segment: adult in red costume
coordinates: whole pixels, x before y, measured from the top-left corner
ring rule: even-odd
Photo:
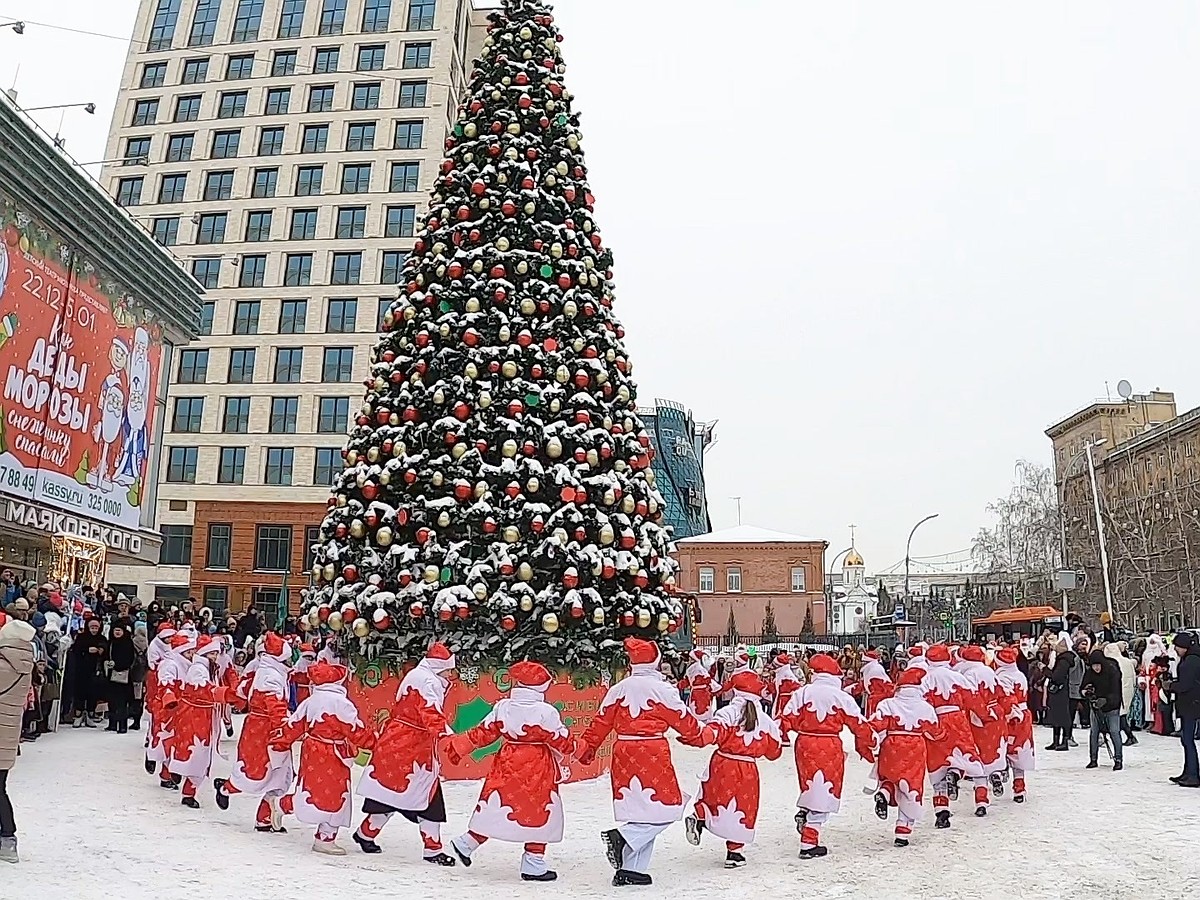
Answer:
[[[935,828],[950,828],[949,800],[957,797],[959,780],[964,777],[975,778],[983,776],[983,769],[979,762],[967,713],[976,708],[975,694],[965,676],[950,667],[950,649],[941,643],[928,648],[924,657],[925,674],[922,685],[926,700],[935,708],[943,736],[929,746],[928,766],[934,793]]]
[[[965,677],[971,686],[975,702],[968,715],[981,772],[974,780],[976,816],[986,816],[989,800],[988,786],[999,797],[1003,792],[1002,774],[1007,770],[1007,726],[1000,709],[1000,702],[1003,692],[998,683],[995,672],[986,664],[984,647],[968,645],[960,648],[958,661],[953,668]]]
[[[1024,802],[1026,791],[1026,774],[1035,769],[1035,757],[1033,719],[1028,704],[1028,687],[1026,677],[1017,666],[1018,648],[1006,647],[997,651],[997,681],[1003,694],[1001,701],[1001,712],[1006,721],[1008,729],[1007,764],[1011,770],[1014,801],[1020,803]]]
[[[199,784],[208,778],[220,733],[220,720],[217,706],[226,701],[229,691],[217,683],[217,657],[221,648],[220,641],[203,636],[197,645],[191,662],[182,680],[164,689],[163,703],[170,715],[172,733],[168,743],[169,767],[172,774],[183,778],[182,804],[196,810],[200,805],[196,797]]]
[[[679,690],[688,692],[687,706],[700,722],[710,722],[715,712],[715,696],[723,689],[713,676],[713,667],[703,648],[696,648],[690,654],[691,662],[679,684]]]

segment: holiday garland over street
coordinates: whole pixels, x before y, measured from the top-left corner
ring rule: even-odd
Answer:
[[[597,229],[571,94],[564,88],[560,33],[542,0],[509,0],[494,15],[432,193],[429,211],[403,274],[401,295],[386,314],[366,384],[367,394],[344,451],[346,468],[336,483],[317,549],[309,616],[340,633],[352,654],[364,659],[419,657],[433,636],[450,643],[462,662],[497,665],[527,658],[575,671],[595,671],[617,665],[624,636],[658,638],[669,653],[668,635],[682,624],[660,495],[654,485],[649,437],[636,413],[636,390],[613,306],[612,258]]]

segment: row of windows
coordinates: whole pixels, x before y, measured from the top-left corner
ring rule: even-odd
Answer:
[[[294,486],[295,449],[290,447],[266,448],[262,483],[271,486]],[[167,483],[195,484],[197,475],[198,448],[194,446],[167,448],[167,469],[165,479]],[[241,485],[245,483],[247,447],[221,447],[218,453],[217,484]],[[319,448],[315,451],[312,484],[317,487],[331,487],[335,477],[344,470],[340,449]]]
[[[352,333],[358,330],[358,308],[359,302],[357,298],[337,298],[328,300],[324,333]],[[274,334],[307,334],[308,299],[281,300],[277,325]],[[258,334],[261,324],[261,301],[237,301],[232,334]],[[212,336],[216,305],[216,301],[207,301],[202,306],[199,331],[200,336]],[[384,317],[395,301],[393,297],[380,297],[377,301],[375,322],[368,329],[374,333],[381,329]]]
[[[323,348],[321,378],[322,383],[348,383],[352,381],[354,349],[350,347]],[[208,384],[209,349],[182,349],[176,384]],[[272,379],[273,383],[300,383],[305,348],[276,348]],[[254,370],[257,359],[257,348],[235,348],[231,350],[226,383],[237,384],[255,384]]]
[[[742,571],[740,567],[732,566],[726,568],[726,593],[740,593],[742,589]],[[699,567],[699,593],[713,593],[715,589],[715,570],[710,567]],[[793,567],[791,571],[791,592],[802,593],[806,591],[806,576],[804,567]]]
[[[357,285],[363,283],[363,252],[332,252],[327,284],[339,286]],[[282,286],[304,287],[313,285],[314,253],[289,253],[284,256]],[[233,260],[238,269],[237,287],[264,287],[266,283],[267,254],[244,254]],[[222,257],[193,258],[191,269],[193,277],[206,289],[217,289],[220,285]],[[380,267],[379,284],[398,284],[408,257],[408,251],[392,250],[380,252]]]
[[[258,571],[282,572],[291,570],[292,526],[258,525],[255,531],[254,569]],[[220,571],[230,571],[233,554],[233,527],[231,523],[210,523],[207,528],[203,568]],[[193,539],[193,525],[164,525],[162,529],[163,542],[160,554],[160,565],[190,565],[192,561]],[[312,569],[312,546],[319,541],[319,527],[308,525],[305,529],[305,570]],[[204,605],[211,606],[206,592]]]
[[[146,50],[161,51],[172,47],[180,12],[181,0],[159,0],[152,20]],[[252,42],[260,39],[263,25],[264,0],[237,0],[229,41],[233,43]],[[186,37],[188,47],[209,46],[214,43],[222,0],[198,0]],[[337,35],[345,32],[348,0],[318,0],[314,0],[312,8],[319,9],[316,22],[318,35]],[[300,37],[303,32],[305,15],[309,5],[305,0],[283,0],[275,36],[280,39]],[[390,30],[393,0],[365,0],[360,31],[367,33],[382,33]],[[437,0],[408,0],[405,24],[408,31],[433,31],[436,17]],[[396,0],[396,5],[401,6],[402,0]]]
[[[337,208],[331,238],[341,240],[366,238],[367,206]],[[412,237],[415,233],[416,207],[411,205],[385,207],[382,238]],[[229,212],[198,214],[195,244],[215,244],[225,242],[228,232]],[[298,209],[292,210],[285,238],[292,240],[317,240],[318,209]],[[242,240],[249,242],[272,240],[273,211],[248,211]],[[152,230],[155,238],[166,247],[178,244],[180,217],[161,217],[153,219]],[[259,264],[261,257],[252,255],[244,258],[247,262],[240,267],[240,286],[260,286],[265,275],[265,263]]]
[[[351,85],[348,110],[373,110],[382,107],[382,82],[371,82],[357,82]],[[249,90],[219,92],[215,119],[230,119],[246,117],[249,107]],[[428,105],[428,82],[424,80],[401,82],[395,107],[404,109],[423,108]],[[314,85],[309,88],[303,111],[314,113],[334,111],[336,85]],[[203,94],[190,94],[176,97],[171,121],[175,123],[200,121]],[[160,99],[153,98],[134,101],[130,124],[132,128],[159,125]],[[289,112],[292,104],[291,88],[272,88],[265,91],[263,115],[279,115]]]
[[[420,163],[412,161],[390,163],[387,193],[413,193],[420,191]],[[371,193],[373,163],[348,163],[342,165],[339,189],[342,194]],[[233,199],[235,170],[204,172],[200,199],[204,201],[225,201]],[[324,165],[296,167],[295,196],[312,196],[323,194]],[[188,173],[170,173],[161,176],[157,198],[157,203],[177,203],[186,201]],[[145,176],[119,178],[116,200],[119,206],[130,207],[142,205],[145,182]],[[277,188],[278,169],[255,169],[251,198],[273,197]],[[259,177],[265,179],[260,186]]]
[[[348,429],[350,399],[345,397],[317,397],[315,433],[345,434]],[[294,434],[298,432],[299,396],[271,398],[267,434]],[[178,433],[201,433],[205,401],[204,397],[177,397],[175,401],[171,426],[172,431]],[[226,397],[223,403],[220,432],[232,434],[249,434],[251,397]]]

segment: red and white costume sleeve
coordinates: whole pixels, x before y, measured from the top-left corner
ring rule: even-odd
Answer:
[[[924,786],[928,767],[928,746],[940,740],[942,735],[936,711],[925,698],[922,687],[923,674],[920,669],[911,669],[902,673],[894,695],[880,700],[869,724],[877,737],[877,772],[880,790],[886,795],[890,806],[898,808],[896,837],[907,838],[913,824],[921,818]]]
[[[803,686],[803,682],[792,664],[791,656],[782,653],[777,659],[777,665],[772,679],[773,715],[777,720],[782,717],[783,712],[787,707],[794,693]]]
[[[942,737],[930,745],[928,766],[936,795],[943,796],[946,774],[952,770],[965,777],[981,777],[984,771],[979,761],[967,713],[976,705],[975,695],[970,684],[963,675],[951,668],[949,648],[939,644],[930,647],[925,655],[925,675],[921,683],[925,698],[936,711],[942,730]]]
[[[174,689],[178,700],[171,717],[173,733],[168,745],[169,752],[168,767],[171,773],[185,779],[183,794],[192,797],[197,783],[208,777],[217,746],[220,724],[217,706],[224,700],[226,689],[214,682],[210,661],[220,650],[219,642],[205,638],[197,646],[194,657],[182,679]]]
[[[755,729],[743,730],[740,724],[746,704],[756,704],[763,691],[761,680],[755,674],[746,672],[731,680],[732,699],[702,731],[701,743],[715,744],[717,748],[701,777],[700,793],[695,803],[695,813],[709,831],[727,841],[732,851],[754,841],[760,798],[758,759],[778,760],[782,752],[779,728],[774,720],[759,711]]]
[[[1005,708],[1008,731],[1007,763],[1013,769],[1013,788],[1015,796],[1023,796],[1025,791],[1024,774],[1035,769],[1035,758],[1033,720],[1028,705],[1028,690],[1026,677],[1016,665],[1018,651],[1013,648],[1003,648],[997,652],[997,681],[1006,694]]]
[[[679,684],[680,691],[689,691],[687,702],[688,708],[699,721],[706,722],[711,720],[715,712],[715,697],[722,687],[712,676],[712,668],[704,651],[697,647],[690,655],[692,660]]]
[[[152,711],[154,732],[149,752],[160,754],[161,761],[160,776],[165,780],[169,775],[169,764],[175,733],[174,719],[178,710],[184,679],[192,660],[188,656],[196,647],[195,636],[187,633],[178,632],[170,640],[170,651],[158,664],[154,707]]]
[[[873,714],[880,701],[894,694],[894,686],[891,679],[879,660],[879,655],[873,651],[869,651],[866,656],[861,673],[865,698],[865,713],[868,718]]]
[[[286,664],[291,658],[291,649],[278,635],[268,632],[263,650],[256,658],[247,693],[248,711],[238,742],[237,753],[229,782],[238,792],[265,795],[281,795],[291,787],[294,773],[291,751],[274,750],[270,745],[272,737],[283,728],[288,718],[288,669]]]
[[[994,671],[985,664],[984,648],[974,645],[962,647],[959,653],[960,661],[954,668],[969,682],[974,702],[967,712],[983,777],[1004,771],[1007,767],[1007,725],[1000,711],[1000,701],[1001,691]]]
[[[160,765],[166,762],[166,751],[159,728],[165,714],[161,707],[160,668],[170,656],[171,652],[169,642],[175,635],[175,629],[167,622],[162,622],[156,635],[147,647],[147,670],[144,688],[144,707],[148,715],[148,720],[146,739],[146,758],[152,762]]]
[[[744,672],[752,672],[751,661],[747,649],[738,646],[733,655],[732,666],[726,670],[726,679],[725,684],[717,689],[716,695],[722,697],[730,696],[732,692],[731,683],[732,678]]]

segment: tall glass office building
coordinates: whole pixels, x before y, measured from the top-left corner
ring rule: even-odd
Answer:
[[[640,408],[639,413],[649,433],[656,452],[652,467],[665,502],[665,520],[672,527],[675,539],[693,537],[712,531],[707,505],[704,477],[704,453],[713,441],[715,422],[696,422],[691,412],[680,403],[656,398],[654,406]]]

